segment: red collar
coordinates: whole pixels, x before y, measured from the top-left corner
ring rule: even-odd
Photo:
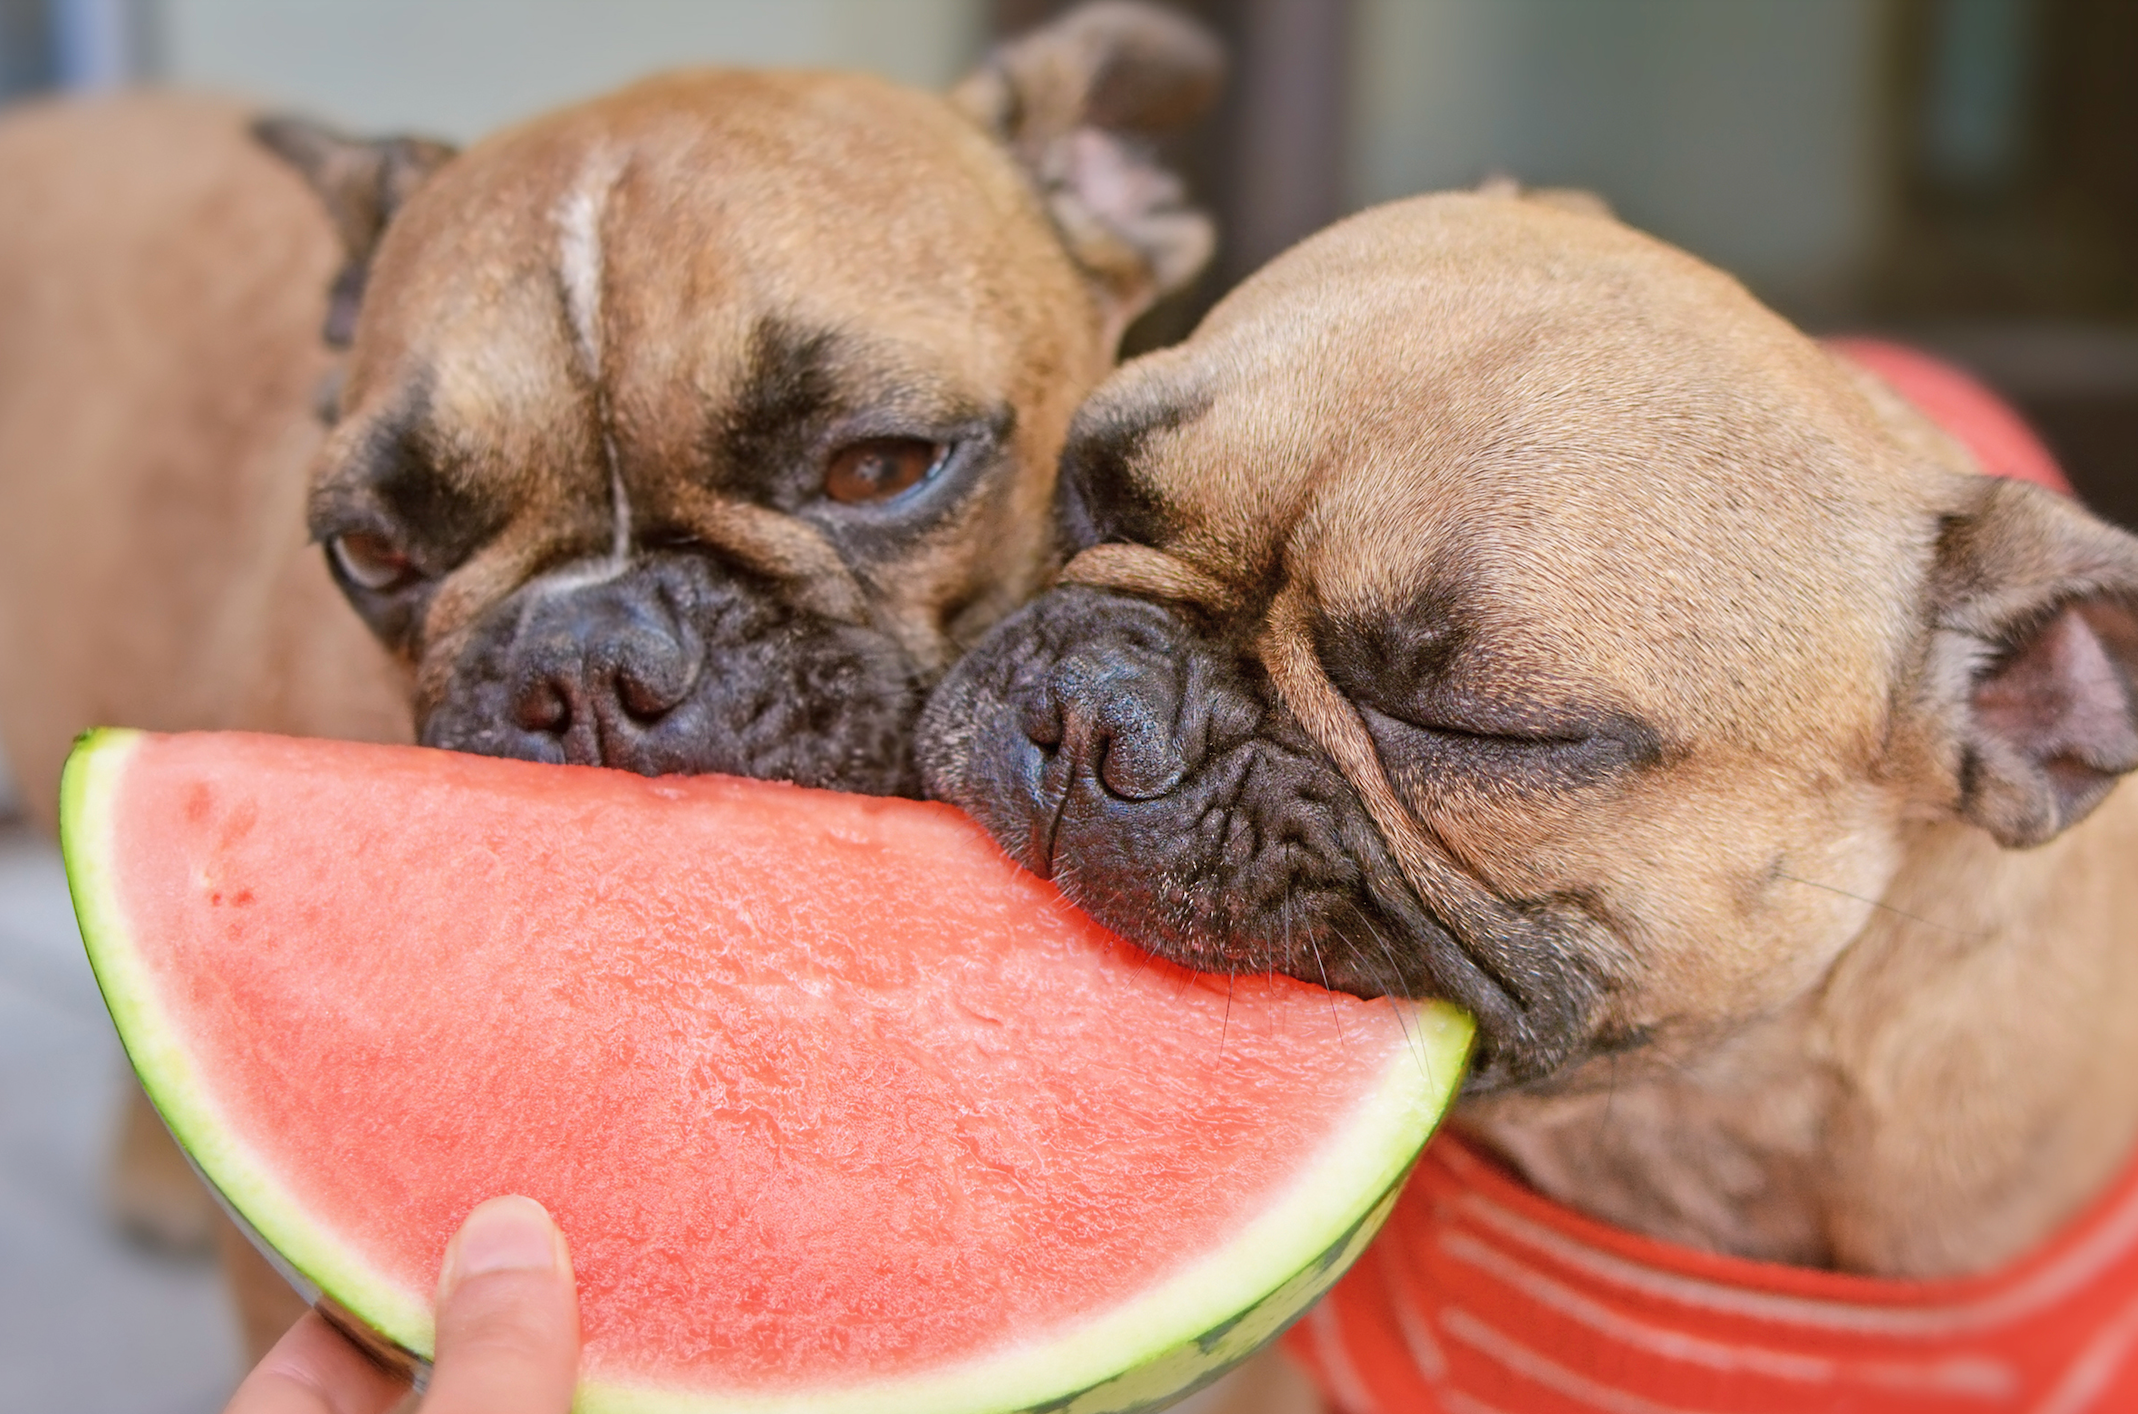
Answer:
[[[1718,1256],[1617,1230],[1541,1197],[1449,1134],[1429,1147],[1381,1238],[1285,1342],[1343,1414],[1560,1414],[1928,1414],[1932,1411],[2116,1414],[2138,1411],[2138,1164],[2061,1236],[2005,1270],[1952,1281],[1883,1280]],[[1899,345],[1848,339],[1830,347],[1874,371],[1961,441],[1987,471],[2071,490],[2048,452],[2012,410],[1967,374]]]

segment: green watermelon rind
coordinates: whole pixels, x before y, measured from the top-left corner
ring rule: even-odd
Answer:
[[[429,1293],[413,1292],[383,1276],[308,1218],[302,1205],[233,1134],[214,1104],[141,969],[130,928],[117,901],[111,808],[122,774],[145,734],[127,729],[100,729],[84,734],[66,764],[61,787],[60,834],[74,908],[91,965],[135,1074],[163,1121],[214,1188],[287,1263],[347,1309],[357,1312],[391,1343],[427,1358],[435,1346]]]
[[[588,1378],[574,1401],[579,1414],[1005,1414],[1117,1414],[1152,1407],[1207,1382],[1271,1341],[1336,1281],[1376,1233],[1459,1084],[1472,1036],[1472,1022],[1452,1006],[1416,1004],[1411,1045],[1394,1058],[1340,1131],[1352,1142],[1327,1148],[1310,1170],[1226,1247],[1077,1328],[952,1367],[863,1384],[762,1394],[652,1387]],[[76,911],[93,969],[143,1089],[200,1170],[260,1239],[343,1310],[357,1315],[385,1340],[425,1360],[435,1348],[430,1296],[387,1278],[314,1221],[224,1124],[147,982],[117,899],[111,805],[141,732],[108,728],[84,735],[67,765],[62,787],[61,834]]]

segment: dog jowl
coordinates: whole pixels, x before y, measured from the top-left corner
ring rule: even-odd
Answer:
[[[1212,244],[1208,223],[1143,151],[1141,134],[1192,116],[1212,95],[1220,59],[1201,31],[1156,9],[1102,3],[1006,46],[946,100],[858,76],[714,72],[669,75],[511,130],[456,156],[436,143],[352,143],[303,122],[262,123],[260,136],[301,168],[326,199],[348,250],[325,335],[350,346],[329,406],[337,422],[310,487],[310,522],[350,603],[413,670],[418,737],[427,744],[534,759],[615,765],[647,773],[721,771],[882,793],[916,790],[909,737],[925,691],[959,649],[1031,592],[1048,566],[1045,518],[1059,445],[1077,398],[1103,375],[1127,320],[1198,269]]]

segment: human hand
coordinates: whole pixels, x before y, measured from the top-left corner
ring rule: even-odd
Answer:
[[[522,1196],[493,1198],[474,1209],[447,1249],[437,1299],[437,1358],[421,1414],[568,1414],[576,1376],[580,1339],[575,1288],[565,1240],[540,1205]],[[408,1393],[406,1382],[376,1366],[314,1311],[292,1328],[241,1384],[224,1414],[384,1414]]]

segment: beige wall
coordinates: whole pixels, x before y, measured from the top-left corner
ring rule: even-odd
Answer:
[[[1877,55],[1882,6],[1875,0],[1359,0],[1349,195],[1357,205],[1473,182],[1496,170],[1536,185],[1581,185],[1601,192],[1625,218],[1726,267],[1773,296],[1814,313],[1839,287],[1876,236]]]
[[[864,68],[930,88],[948,83],[981,51],[984,19],[980,0],[160,0],[157,19],[161,70],[171,81],[232,91],[305,110],[359,130],[410,129],[464,141],[514,119],[662,68],[721,63]]]

